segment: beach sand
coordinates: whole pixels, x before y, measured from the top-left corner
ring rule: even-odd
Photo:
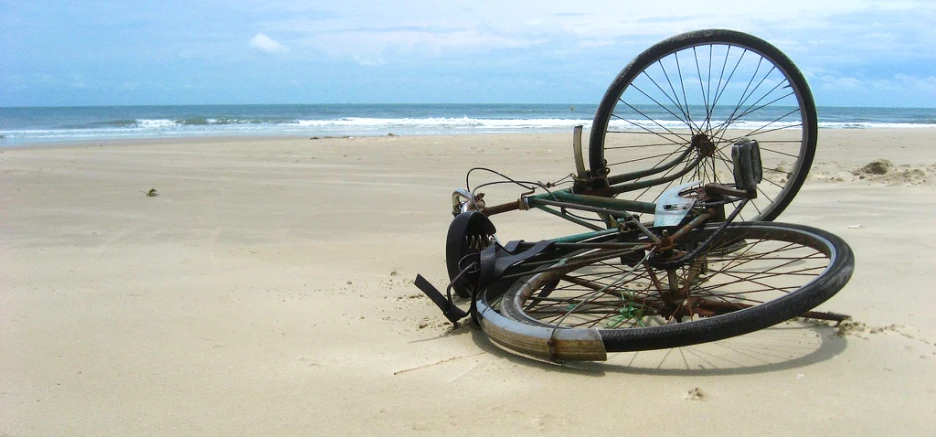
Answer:
[[[796,322],[712,344],[668,350],[611,355],[609,362],[556,365],[519,357],[494,347],[480,331],[469,326],[453,331],[441,314],[411,283],[418,272],[440,287],[447,283],[443,252],[452,190],[465,185],[465,171],[474,166],[488,166],[517,178],[550,181],[572,172],[571,134],[431,136],[423,137],[159,140],[0,149],[0,436],[148,435],[598,435],[612,432],[625,435],[935,435],[936,427],[936,302],[932,274],[936,261],[936,130],[824,130],[809,181],[780,221],[809,224],[842,236],[856,252],[856,271],[847,287],[820,308],[851,314],[855,322],[839,336],[833,327]],[[543,214],[517,212],[494,219],[502,240],[554,235],[564,228]],[[863,178],[851,172],[877,159],[889,159],[897,167],[885,175]]]

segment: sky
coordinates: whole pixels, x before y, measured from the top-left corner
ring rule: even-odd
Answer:
[[[936,107],[936,1],[794,0],[693,1],[415,0],[376,1],[234,0],[81,0],[0,0],[0,106],[53,106],[308,103],[597,103],[614,77],[637,54],[658,41],[678,33],[703,28],[730,28],[757,35],[783,50],[803,71],[820,106]]]

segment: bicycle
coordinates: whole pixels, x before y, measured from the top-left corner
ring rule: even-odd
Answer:
[[[854,269],[854,255],[846,243],[831,233],[806,226],[771,222],[788,206],[806,178],[816,148],[816,109],[804,78],[789,59],[770,44],[750,35],[728,30],[705,30],[678,35],[650,47],[624,68],[606,92],[593,121],[589,146],[589,170],[585,169],[580,126],[574,128],[573,143],[576,171],[568,188],[507,178],[496,183],[516,183],[526,190],[517,201],[488,206],[479,189],[489,184],[453,192],[453,219],[446,241],[446,263],[451,282],[444,295],[419,275],[415,282],[453,324],[469,316],[497,343],[518,353],[555,361],[607,359],[607,353],[669,348],[714,341],[759,330],[798,316],[842,322],[847,315],[812,311],[844,287]],[[521,240],[500,244],[491,216],[520,209],[538,209],[588,228],[588,232],[528,243]],[[471,299],[468,312],[455,304],[451,293]],[[634,194],[630,200],[615,197],[623,193]],[[628,159],[614,158],[625,150]],[[650,161],[650,168],[633,169]]]

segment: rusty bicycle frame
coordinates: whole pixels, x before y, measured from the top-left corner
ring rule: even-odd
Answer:
[[[593,175],[584,170],[581,146],[582,126],[576,126],[573,135],[573,148],[577,173],[573,187],[539,194],[525,193],[517,201],[487,206],[481,194],[476,195],[466,190],[457,190],[452,194],[453,215],[479,214],[488,217],[510,211],[536,209],[588,228],[588,232],[565,236],[535,243],[513,242],[510,252],[521,253],[517,261],[509,260],[497,280],[504,285],[525,276],[547,274],[600,260],[644,254],[635,264],[646,262],[652,253],[672,252],[669,265],[678,265],[695,256],[714,241],[715,233],[689,253],[674,251],[676,244],[694,230],[714,222],[721,223],[720,230],[725,229],[749,200],[757,197],[756,185],[760,178],[760,159],[755,142],[745,140],[738,144],[735,185],[687,183],[668,190],[654,203],[613,198],[614,195],[676,180],[692,171],[713,146],[703,135],[696,135],[687,149],[670,162],[654,169],[609,177],[603,174]],[[533,326],[506,318],[484,301],[472,297],[475,320],[494,341],[520,353],[551,360],[606,360],[605,347],[595,333]],[[446,299],[419,275],[416,283],[442,310],[453,324],[469,314],[453,305],[451,289],[458,279],[454,277]],[[750,305],[736,304],[729,306],[708,302],[689,311],[708,311],[713,314],[740,310]],[[840,322],[849,316],[835,313],[808,311],[804,317]],[[638,182],[631,181],[669,171],[695,151],[699,152],[684,168],[668,175]],[[582,219],[569,210],[597,213],[604,223],[604,228]],[[638,219],[637,212],[654,214],[654,228],[664,230],[658,235]],[[573,257],[569,255],[584,249],[594,251],[584,257]],[[737,204],[733,212],[726,214],[724,206]],[[631,235],[629,242],[619,240],[623,232]],[[474,264],[463,268],[459,276],[478,266]],[[673,312],[671,316],[682,317],[687,314]],[[521,254],[537,252],[525,258]],[[548,245],[549,251],[541,252]]]
[[[511,211],[537,209],[590,229],[598,234],[587,233],[553,239],[557,242],[571,242],[606,234],[608,229],[618,228],[623,222],[629,222],[638,228],[643,228],[642,224],[633,217],[632,213],[645,213],[668,218],[661,220],[657,219],[655,225],[673,226],[687,213],[687,208],[680,208],[679,200],[673,195],[663,201],[649,202],[615,198],[616,195],[674,181],[683,177],[694,170],[704,158],[711,156],[714,152],[714,144],[701,133],[693,137],[689,147],[668,162],[652,169],[612,176],[603,174],[595,175],[585,169],[582,148],[582,126],[578,125],[573,130],[573,148],[576,170],[575,182],[572,188],[555,190],[540,194],[526,193],[517,201],[489,206],[483,201],[483,194],[475,195],[465,190],[455,190],[452,195],[453,215],[471,211],[480,211],[487,217]],[[747,181],[745,189],[737,189],[721,184],[711,184],[702,188],[708,193],[739,198],[756,198],[756,181]],[[603,218],[606,226],[598,226],[569,213],[570,209],[597,213]],[[696,222],[687,231],[703,223],[725,217],[714,212]],[[668,172],[681,163],[685,166],[678,171],[668,174]],[[686,162],[686,158],[694,152],[698,152],[694,158]],[[651,179],[644,179],[662,173],[664,176]],[[685,189],[690,189],[691,183],[679,186]],[[644,227],[644,233],[651,235]]]

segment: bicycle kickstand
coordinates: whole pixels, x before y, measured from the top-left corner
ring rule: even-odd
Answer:
[[[452,302],[451,293],[452,284],[449,285],[447,291],[447,297],[444,295],[423,277],[418,273],[413,285],[418,288],[440,308],[447,319],[453,324],[456,329],[459,327],[458,321],[468,316],[467,312],[458,307]]]

